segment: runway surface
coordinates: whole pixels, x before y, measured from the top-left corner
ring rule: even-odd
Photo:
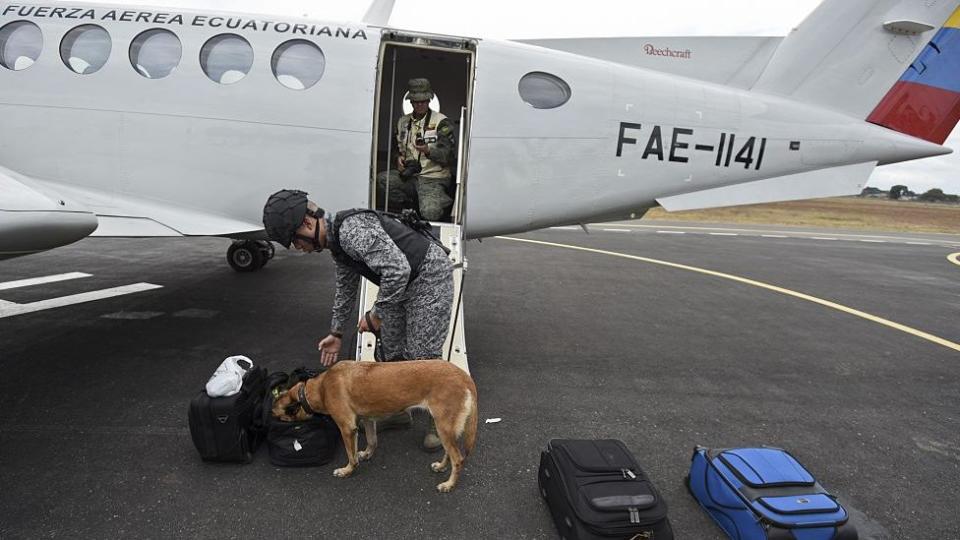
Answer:
[[[619,438],[626,442],[666,497],[678,539],[720,539],[722,534],[681,485],[693,446],[773,445],[789,449],[848,507],[864,538],[959,538],[960,414],[960,237],[644,222],[591,226],[591,234],[564,228],[469,243],[465,299],[466,336],[471,371],[480,391],[479,444],[453,494],[437,494],[429,457],[417,447],[426,418],[417,418],[415,428],[382,434],[378,454],[349,480],[332,477],[336,463],[308,470],[271,467],[263,447],[252,465],[203,464],[192,445],[186,423],[187,404],[224,357],[242,353],[274,371],[318,363],[315,341],[329,326],[334,266],[329,256],[281,253],[258,274],[235,274],[223,260],[229,241],[218,239],[89,239],[64,248],[0,264],[0,538],[251,538],[553,538],[556,534],[535,482],[540,451],[551,438]],[[56,282],[23,282],[56,274]]]

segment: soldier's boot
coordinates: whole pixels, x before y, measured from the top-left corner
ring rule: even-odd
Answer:
[[[442,443],[437,433],[436,424],[432,417],[431,417],[429,426],[422,442],[422,448],[424,451],[432,453],[442,448]]]
[[[402,429],[409,428],[412,423],[412,419],[411,414],[407,411],[401,411],[401,412],[382,419],[376,422],[377,433],[387,430],[394,429]]]

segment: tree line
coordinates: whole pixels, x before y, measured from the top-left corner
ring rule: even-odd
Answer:
[[[944,193],[942,189],[938,188],[931,189],[919,195],[912,191],[905,185],[894,185],[888,192],[874,187],[867,187],[861,192],[861,196],[865,196],[880,197],[885,196],[893,200],[914,200],[926,202],[960,203],[960,195]]]

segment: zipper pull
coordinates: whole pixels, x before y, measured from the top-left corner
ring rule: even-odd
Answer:
[[[630,523],[633,524],[638,524],[640,521],[639,516],[639,512],[637,508],[629,508],[630,518]]]
[[[635,479],[638,477],[636,475],[632,470],[628,469],[623,469],[624,477],[624,478]]]

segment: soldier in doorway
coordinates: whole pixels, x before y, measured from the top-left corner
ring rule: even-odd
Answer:
[[[434,96],[429,79],[415,78],[408,82],[409,92],[408,97],[414,112],[401,117],[397,123],[395,163],[396,169],[381,173],[377,178],[378,196],[378,206],[382,207],[382,201],[388,199],[389,209],[396,212],[404,208],[418,208],[420,215],[427,220],[435,221],[443,219],[448,215],[453,200],[448,193],[452,182],[451,169],[456,157],[456,140],[452,124],[446,116],[428,107]]]

